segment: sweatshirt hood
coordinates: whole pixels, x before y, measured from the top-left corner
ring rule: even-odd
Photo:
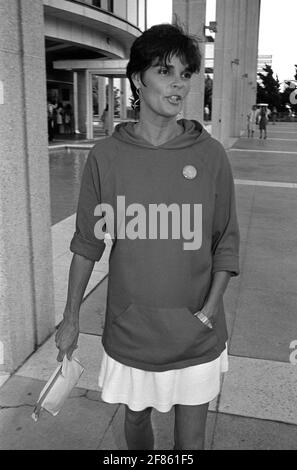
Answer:
[[[118,140],[145,148],[156,149],[179,149],[192,146],[198,143],[203,142],[211,138],[210,135],[198,121],[192,120],[182,119],[177,121],[183,128],[183,133],[159,146],[155,146],[135,133],[135,122],[127,122],[121,123],[116,126],[112,137]]]

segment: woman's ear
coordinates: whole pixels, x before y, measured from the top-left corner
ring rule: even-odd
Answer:
[[[137,88],[135,89],[139,89],[140,87],[141,82],[140,78],[140,74],[139,73],[136,73],[132,74],[131,78],[135,87]]]

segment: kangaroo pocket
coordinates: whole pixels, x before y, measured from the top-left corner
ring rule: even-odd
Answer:
[[[205,356],[217,345],[217,337],[215,331],[206,326],[198,319],[193,315],[187,307],[177,308],[157,308],[136,304],[131,304],[114,319],[110,328],[109,334],[110,346],[119,356],[136,361],[148,364],[156,365],[169,364],[188,359]]]

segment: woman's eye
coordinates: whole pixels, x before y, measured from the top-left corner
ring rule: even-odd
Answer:
[[[187,79],[190,79],[192,77],[192,73],[190,72],[184,72],[183,77]]]
[[[168,73],[168,69],[166,67],[162,67],[159,69],[159,73],[162,75],[167,75]]]

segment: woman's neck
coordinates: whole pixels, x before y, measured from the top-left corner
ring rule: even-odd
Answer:
[[[140,113],[140,118],[139,122],[135,125],[135,133],[155,146],[161,145],[170,140],[171,140],[182,133],[182,128],[177,122],[175,117],[168,119],[158,119],[154,121],[150,119],[144,118]]]

